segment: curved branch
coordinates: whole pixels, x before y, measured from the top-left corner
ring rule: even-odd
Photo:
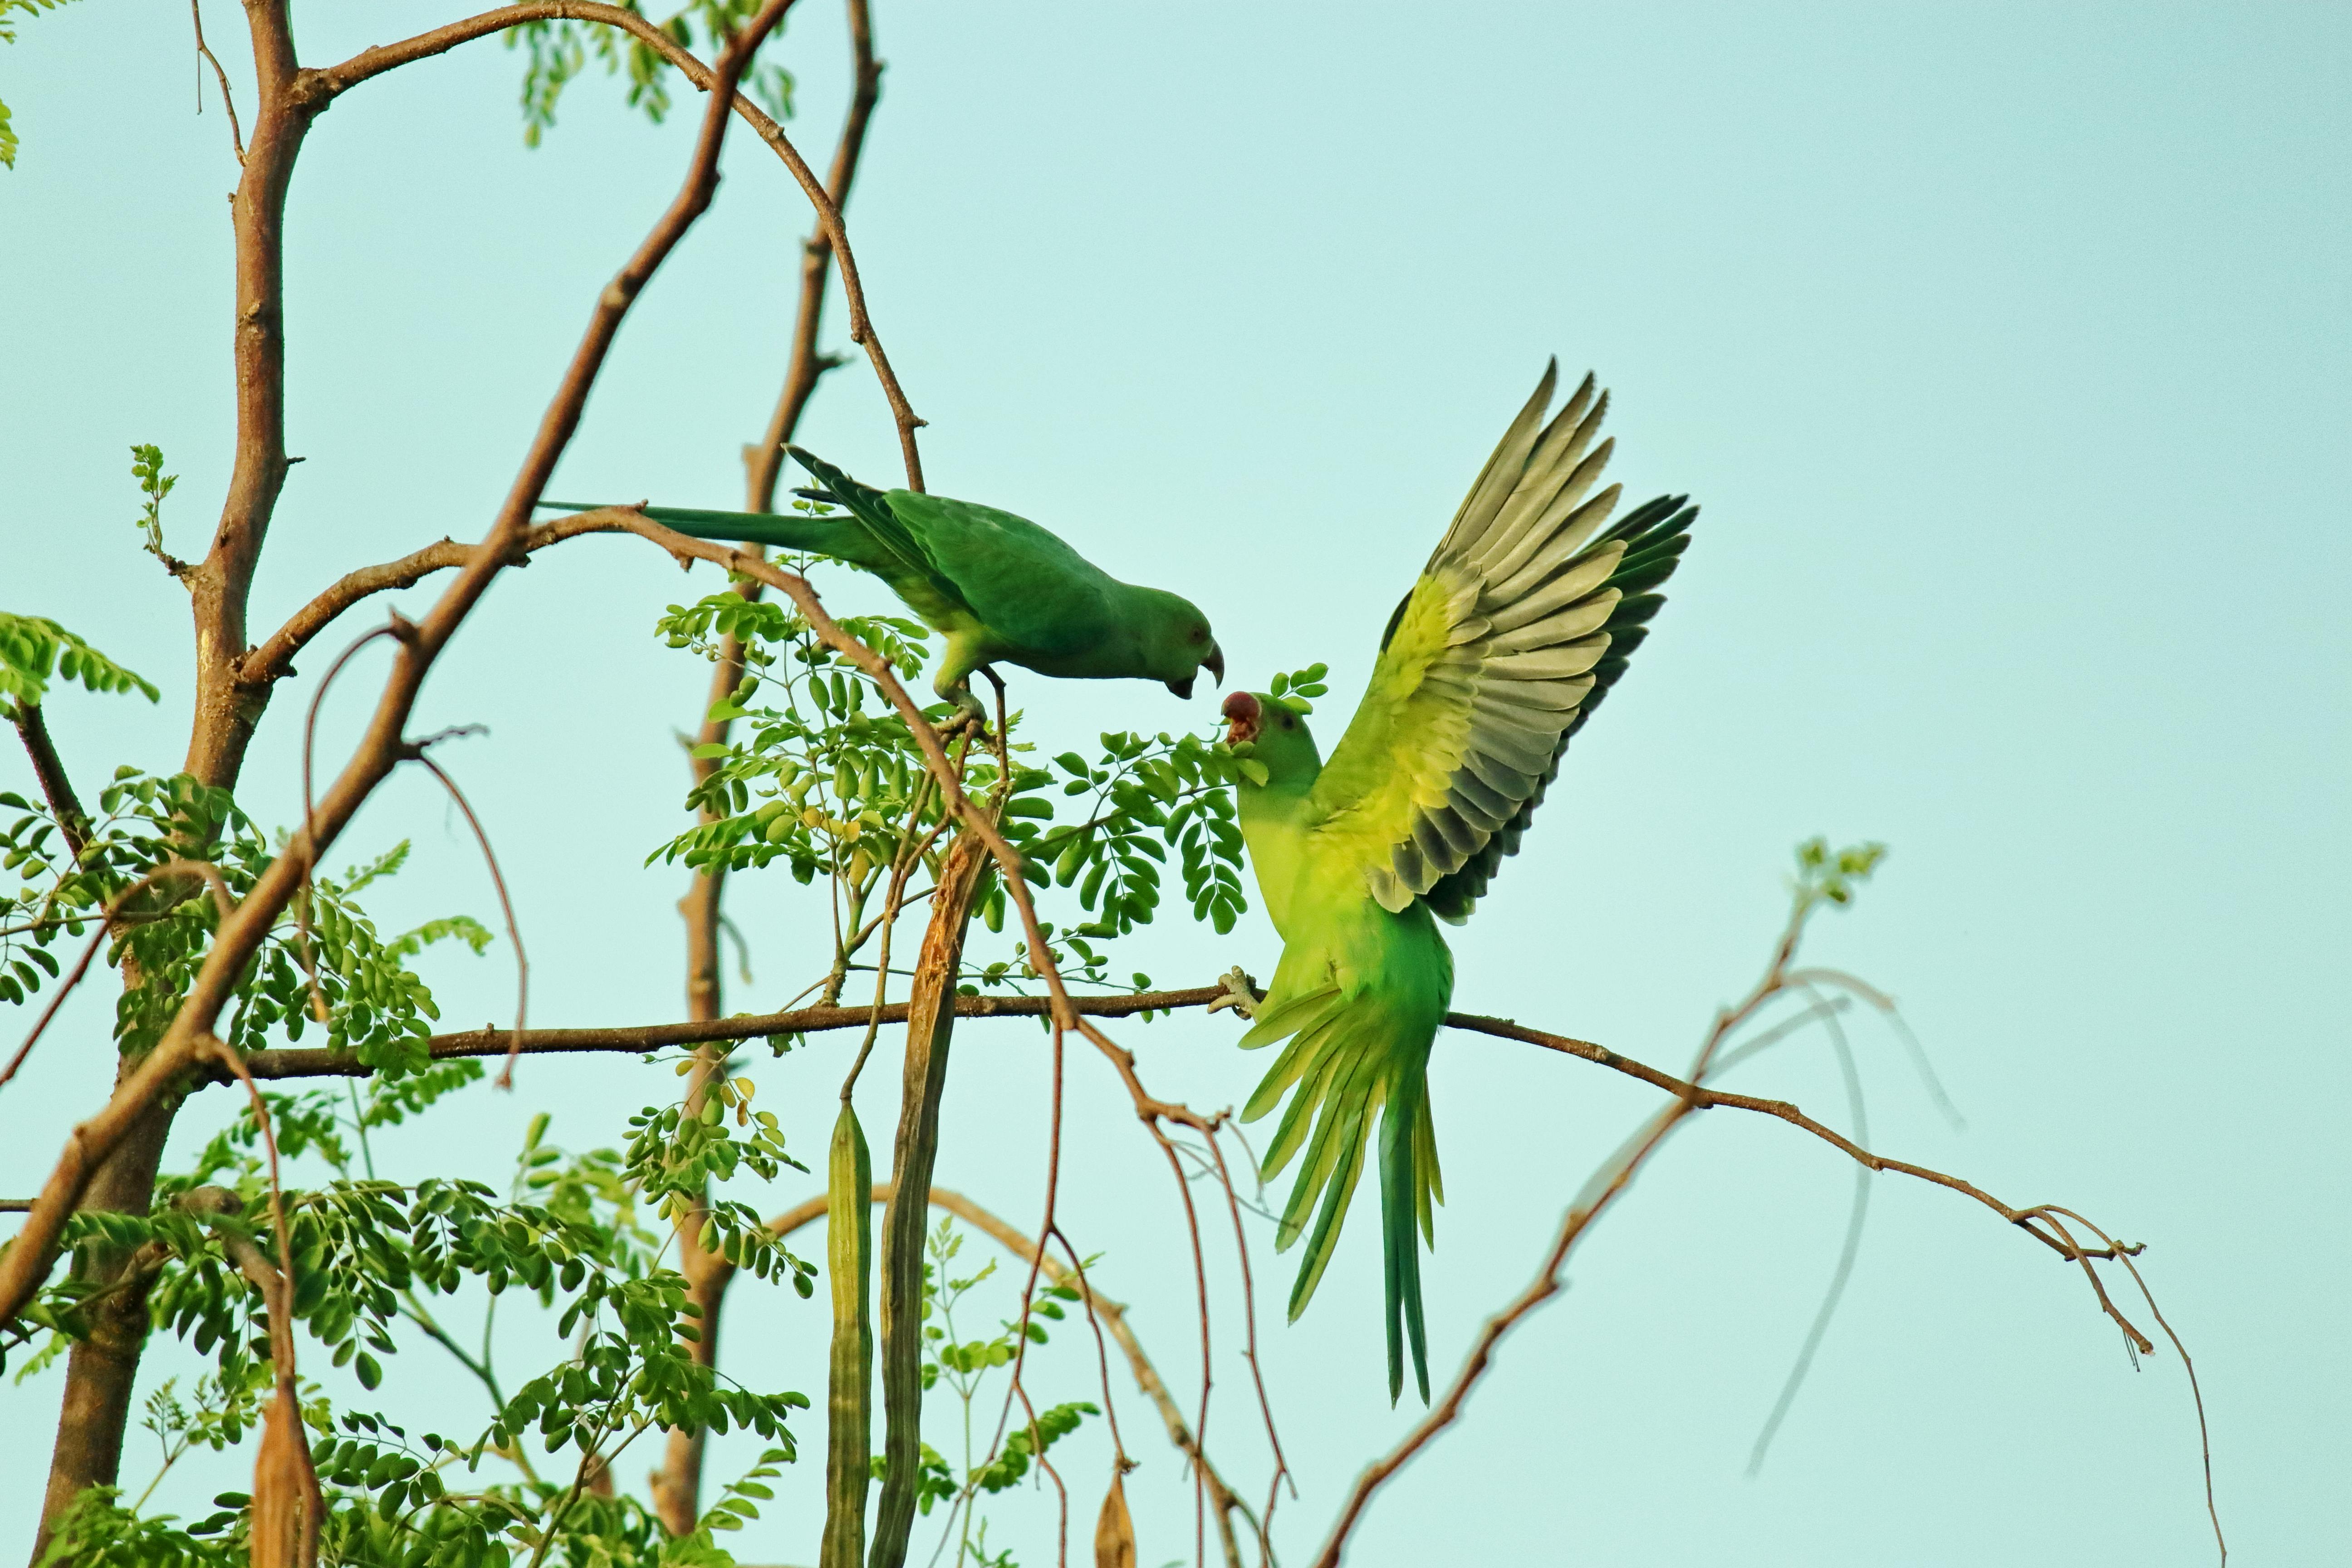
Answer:
[[[266,642],[249,651],[239,665],[238,684],[257,687],[293,674],[292,658],[346,611],[377,594],[408,588],[433,573],[462,567],[473,560],[479,545],[459,543],[446,538],[394,561],[359,569],[346,574],[296,612]],[[505,564],[523,567],[530,554],[575,536],[622,531],[608,521],[583,524],[575,514],[528,529],[515,543]]]
[[[643,16],[619,6],[578,0],[528,0],[467,18],[394,44],[373,47],[337,66],[303,73],[326,100],[390,69],[446,52],[457,46],[528,22],[563,19],[597,23],[620,28],[662,57],[699,90],[711,92],[717,79],[710,68]],[[845,233],[839,205],[773,119],[733,89],[739,71],[730,75],[726,85],[732,110],[780,156],[816,211],[824,239],[839,259],[852,341],[866,350],[880,383],[898,432],[908,488],[920,492],[925,487],[915,431],[928,423],[914,413],[872,325],[860,275]]]

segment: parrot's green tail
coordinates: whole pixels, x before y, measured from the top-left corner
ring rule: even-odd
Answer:
[[[730,542],[755,543],[794,552],[824,554],[864,566],[863,531],[843,520],[789,514],[719,511],[656,506],[635,508],[648,518],[691,537]],[[576,512],[620,503],[583,503],[542,500],[540,507]]]
[[[1277,1247],[1287,1248],[1305,1234],[1307,1244],[1287,1310],[1294,1321],[1304,1312],[1329,1263],[1380,1117],[1379,1141],[1389,1382],[1392,1404],[1402,1394],[1405,1347],[1409,1342],[1416,1384],[1424,1404],[1429,1396],[1419,1251],[1423,1237],[1433,1240],[1433,1203],[1443,1201],[1426,1089],[1426,1066],[1435,1025],[1399,1016],[1390,998],[1371,994],[1349,1001],[1328,990],[1267,1010],[1242,1044],[1262,1045],[1297,1029],[1244,1110],[1244,1121],[1263,1116],[1297,1086],[1263,1163],[1269,1177],[1305,1152],[1277,1233]]]

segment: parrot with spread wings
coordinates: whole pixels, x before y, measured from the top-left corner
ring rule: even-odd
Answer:
[[[1454,967],[1436,922],[1464,922],[1542,802],[1566,748],[1624,671],[1664,600],[1654,591],[1677,567],[1697,510],[1679,496],[1656,498],[1610,524],[1620,486],[1590,496],[1614,443],[1592,444],[1609,401],[1590,377],[1548,422],[1556,361],[1502,438],[1428,563],[1389,621],[1366,693],[1327,764],[1320,757],[1296,696],[1235,691],[1223,703],[1229,742],[1242,759],[1238,818],[1265,906],[1286,946],[1243,1047],[1285,1045],[1243,1111],[1254,1121],[1290,1098],[1262,1163],[1268,1177],[1299,1160],[1276,1245],[1307,1244],[1288,1307],[1295,1321],[1324,1276],[1368,1153],[1376,1138],[1383,1230],[1389,1382],[1392,1404],[1401,1394],[1406,1342],[1423,1403],[1429,1398],[1417,1230],[1433,1244],[1433,1204],[1444,1200],[1426,1079],[1429,1054],[1450,1002]]]
[[[646,506],[638,510],[654,521],[693,537],[765,545],[828,556],[878,576],[948,647],[933,680],[936,691],[976,722],[984,711],[968,684],[971,671],[1003,661],[1061,679],[1145,679],[1162,682],[1179,698],[1190,698],[1198,670],[1204,668],[1222,684],[1224,661],[1204,615],[1177,594],[1114,580],[1049,531],[1025,519],[986,506],[903,489],[878,492],[796,446],[789,452],[824,488],[798,493],[844,508],[845,517],[734,512]],[[544,501],[541,506],[572,511],[594,509],[588,503]]]

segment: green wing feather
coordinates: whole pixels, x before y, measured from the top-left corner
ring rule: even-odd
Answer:
[[[802,447],[791,447],[788,453],[824,487],[812,498],[832,500],[845,508],[888,564],[871,566],[920,614],[934,619],[931,607],[920,603],[919,583],[940,599],[943,612],[970,611],[971,605],[952,577],[944,572],[919,535],[896,515],[889,499]]]
[[[1677,565],[1695,510],[1663,497],[1604,530],[1621,491],[1615,484],[1591,495],[1614,443],[1592,444],[1609,401],[1588,376],[1556,416],[1543,418],[1557,380],[1552,365],[1487,462],[1421,576],[1391,618],[1366,696],[1315,786],[1331,850],[1353,861],[1381,907],[1399,911],[1419,898],[1447,921],[1464,920],[1504,857],[1511,854],[1553,775],[1566,743],[1622,668],[1661,601],[1649,592]]]
[[[883,500],[936,570],[952,582],[963,603],[1005,644],[1038,654],[1065,657],[1103,644],[1132,589],[1103,572],[1053,532],[1023,517],[982,504],[895,489]]]

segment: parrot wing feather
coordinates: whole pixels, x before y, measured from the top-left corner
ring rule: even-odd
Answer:
[[[925,587],[941,602],[935,608],[945,612],[971,609],[965,596],[920,541],[895,513],[887,498],[803,448],[793,446],[788,452],[824,487],[821,497],[845,508],[886,560],[870,565],[921,615],[935,609],[919,602]]]
[[[935,566],[979,617],[1013,646],[1046,655],[1068,655],[1098,644],[1111,632],[1120,584],[1047,529],[1018,515],[971,502],[898,489],[886,500]]]
[[[1554,363],[1503,437],[1419,578],[1391,617],[1366,695],[1315,784],[1322,850],[1359,868],[1373,899],[1393,912],[1423,897],[1443,919],[1464,920],[1503,858],[1515,851],[1570,738],[1616,679],[1662,600],[1652,592],[1677,565],[1696,509],[1661,497],[1606,528],[1621,489],[1594,489],[1613,443],[1593,443],[1609,400],[1588,375],[1558,414],[1545,420],[1558,370]]]

